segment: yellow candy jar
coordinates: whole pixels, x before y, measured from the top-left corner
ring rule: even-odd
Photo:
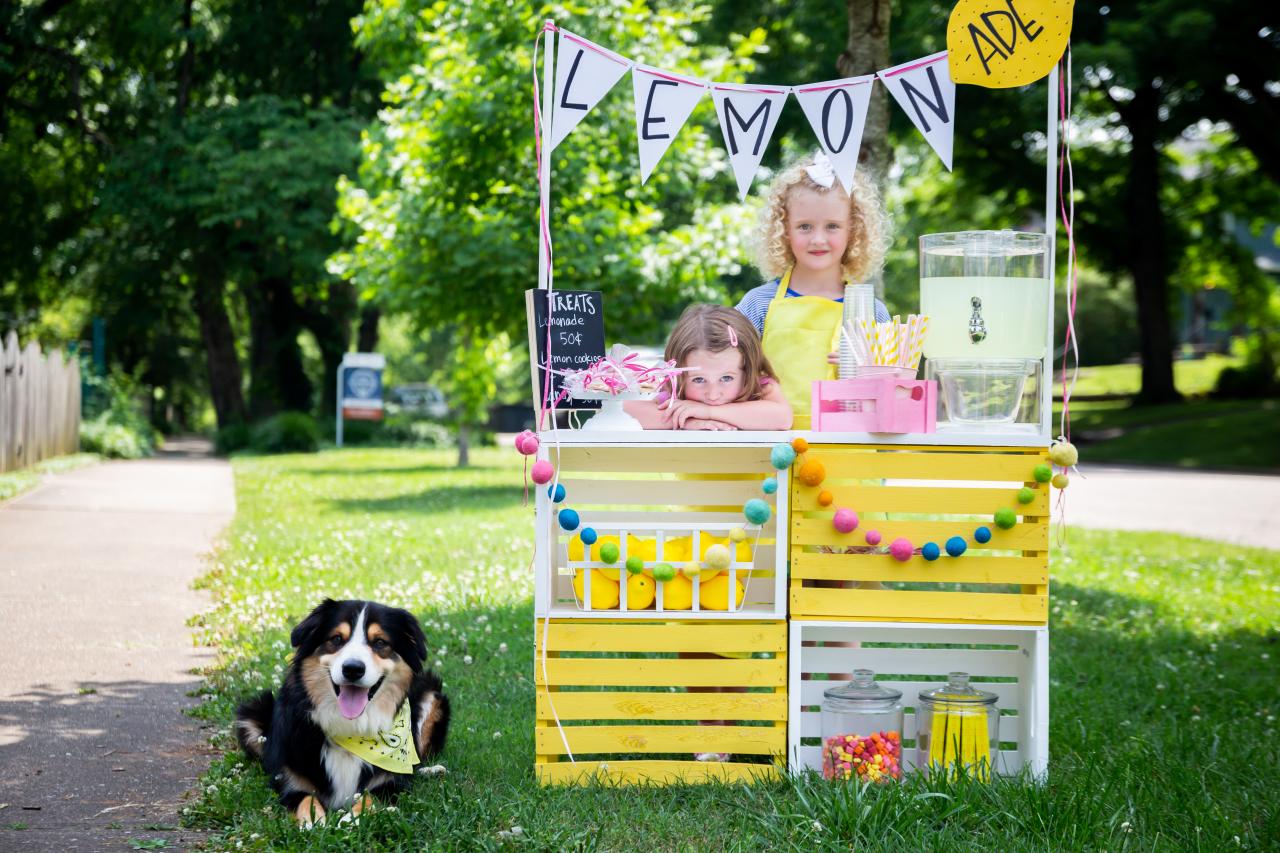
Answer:
[[[944,769],[954,776],[959,770],[982,781],[989,780],[998,752],[998,736],[999,714],[996,694],[976,689],[970,685],[968,672],[950,672],[948,685],[920,692],[916,713],[917,727],[917,766]]]

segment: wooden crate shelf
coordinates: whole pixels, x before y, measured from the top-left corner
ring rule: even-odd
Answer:
[[[1048,628],[1034,627],[846,622],[794,621],[790,623],[790,733],[787,765],[792,772],[821,769],[821,704],[825,690],[841,683],[841,679],[823,680],[826,675],[847,675],[854,668],[872,668],[881,684],[904,692],[903,768],[915,770],[916,706],[919,692],[946,683],[949,671],[968,671],[977,688],[996,693],[1001,714],[999,736],[1002,747],[993,770],[1002,775],[1019,774],[1024,768],[1036,777],[1043,777],[1048,764]],[[856,648],[823,644],[859,644]]]
[[[1033,482],[1032,469],[1047,460],[1047,448],[819,446],[806,455],[822,462],[827,475],[816,488],[802,485],[793,472],[790,494],[790,610],[792,619],[1046,625],[1048,611],[1049,485]],[[943,556],[931,563],[918,554],[903,563],[886,553],[843,553],[848,546],[865,546],[865,533],[872,528],[882,534],[882,551],[897,537],[907,537],[917,549],[930,540],[942,547],[950,536],[964,536],[968,550],[960,557]],[[837,532],[830,523],[835,510],[845,506],[860,515],[860,526],[849,535]],[[1013,529],[1003,531],[993,523],[994,512],[1003,507],[1012,508],[1020,517]],[[975,541],[972,533],[979,526],[989,527],[993,538],[983,545]],[[1019,504],[1016,494],[1024,486],[1033,487],[1036,496],[1029,504]],[[818,495],[825,490],[834,498],[828,507],[819,506]]]
[[[536,771],[542,784],[583,784],[598,781],[614,784],[664,784],[714,780],[732,781],[777,778],[785,761],[787,729],[787,622],[568,620],[536,619]],[[693,755],[700,752],[730,752],[734,760],[726,762],[697,762]],[[698,692],[696,688],[748,688],[751,692]],[[700,725],[706,720],[726,720],[729,725]],[[679,657],[679,653],[698,653],[698,658]]]

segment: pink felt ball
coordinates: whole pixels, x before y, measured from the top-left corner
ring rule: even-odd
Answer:
[[[875,530],[869,530],[865,535],[865,541],[870,546],[877,546],[882,542],[882,537],[879,531]]]
[[[851,509],[841,508],[836,511],[833,518],[833,525],[836,530],[841,533],[850,533],[858,527],[859,521],[857,513]]]
[[[553,479],[555,471],[553,466],[548,460],[539,460],[531,467],[530,476],[534,483],[541,485],[549,482]]]
[[[518,434],[515,439],[514,444],[517,451],[523,455],[528,456],[536,454],[539,448],[539,441],[535,434],[529,430],[525,430]]]
[[[896,559],[904,562],[910,559],[914,550],[912,543],[904,537],[900,537],[893,542],[890,546],[890,554]]]

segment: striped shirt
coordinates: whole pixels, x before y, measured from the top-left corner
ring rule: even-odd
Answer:
[[[769,304],[776,294],[780,280],[776,279],[771,282],[763,284],[748,291],[736,306],[737,310],[750,320],[762,336]],[[875,322],[889,322],[891,318],[884,303],[877,298],[875,302]],[[798,297],[803,295],[789,288],[786,293],[786,297]],[[834,299],[838,303],[842,303],[844,299]]]

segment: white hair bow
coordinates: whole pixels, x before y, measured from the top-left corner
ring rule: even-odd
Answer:
[[[806,175],[817,184],[825,188],[830,188],[836,179],[834,168],[825,151],[819,151],[815,157],[812,165],[805,168]]]

